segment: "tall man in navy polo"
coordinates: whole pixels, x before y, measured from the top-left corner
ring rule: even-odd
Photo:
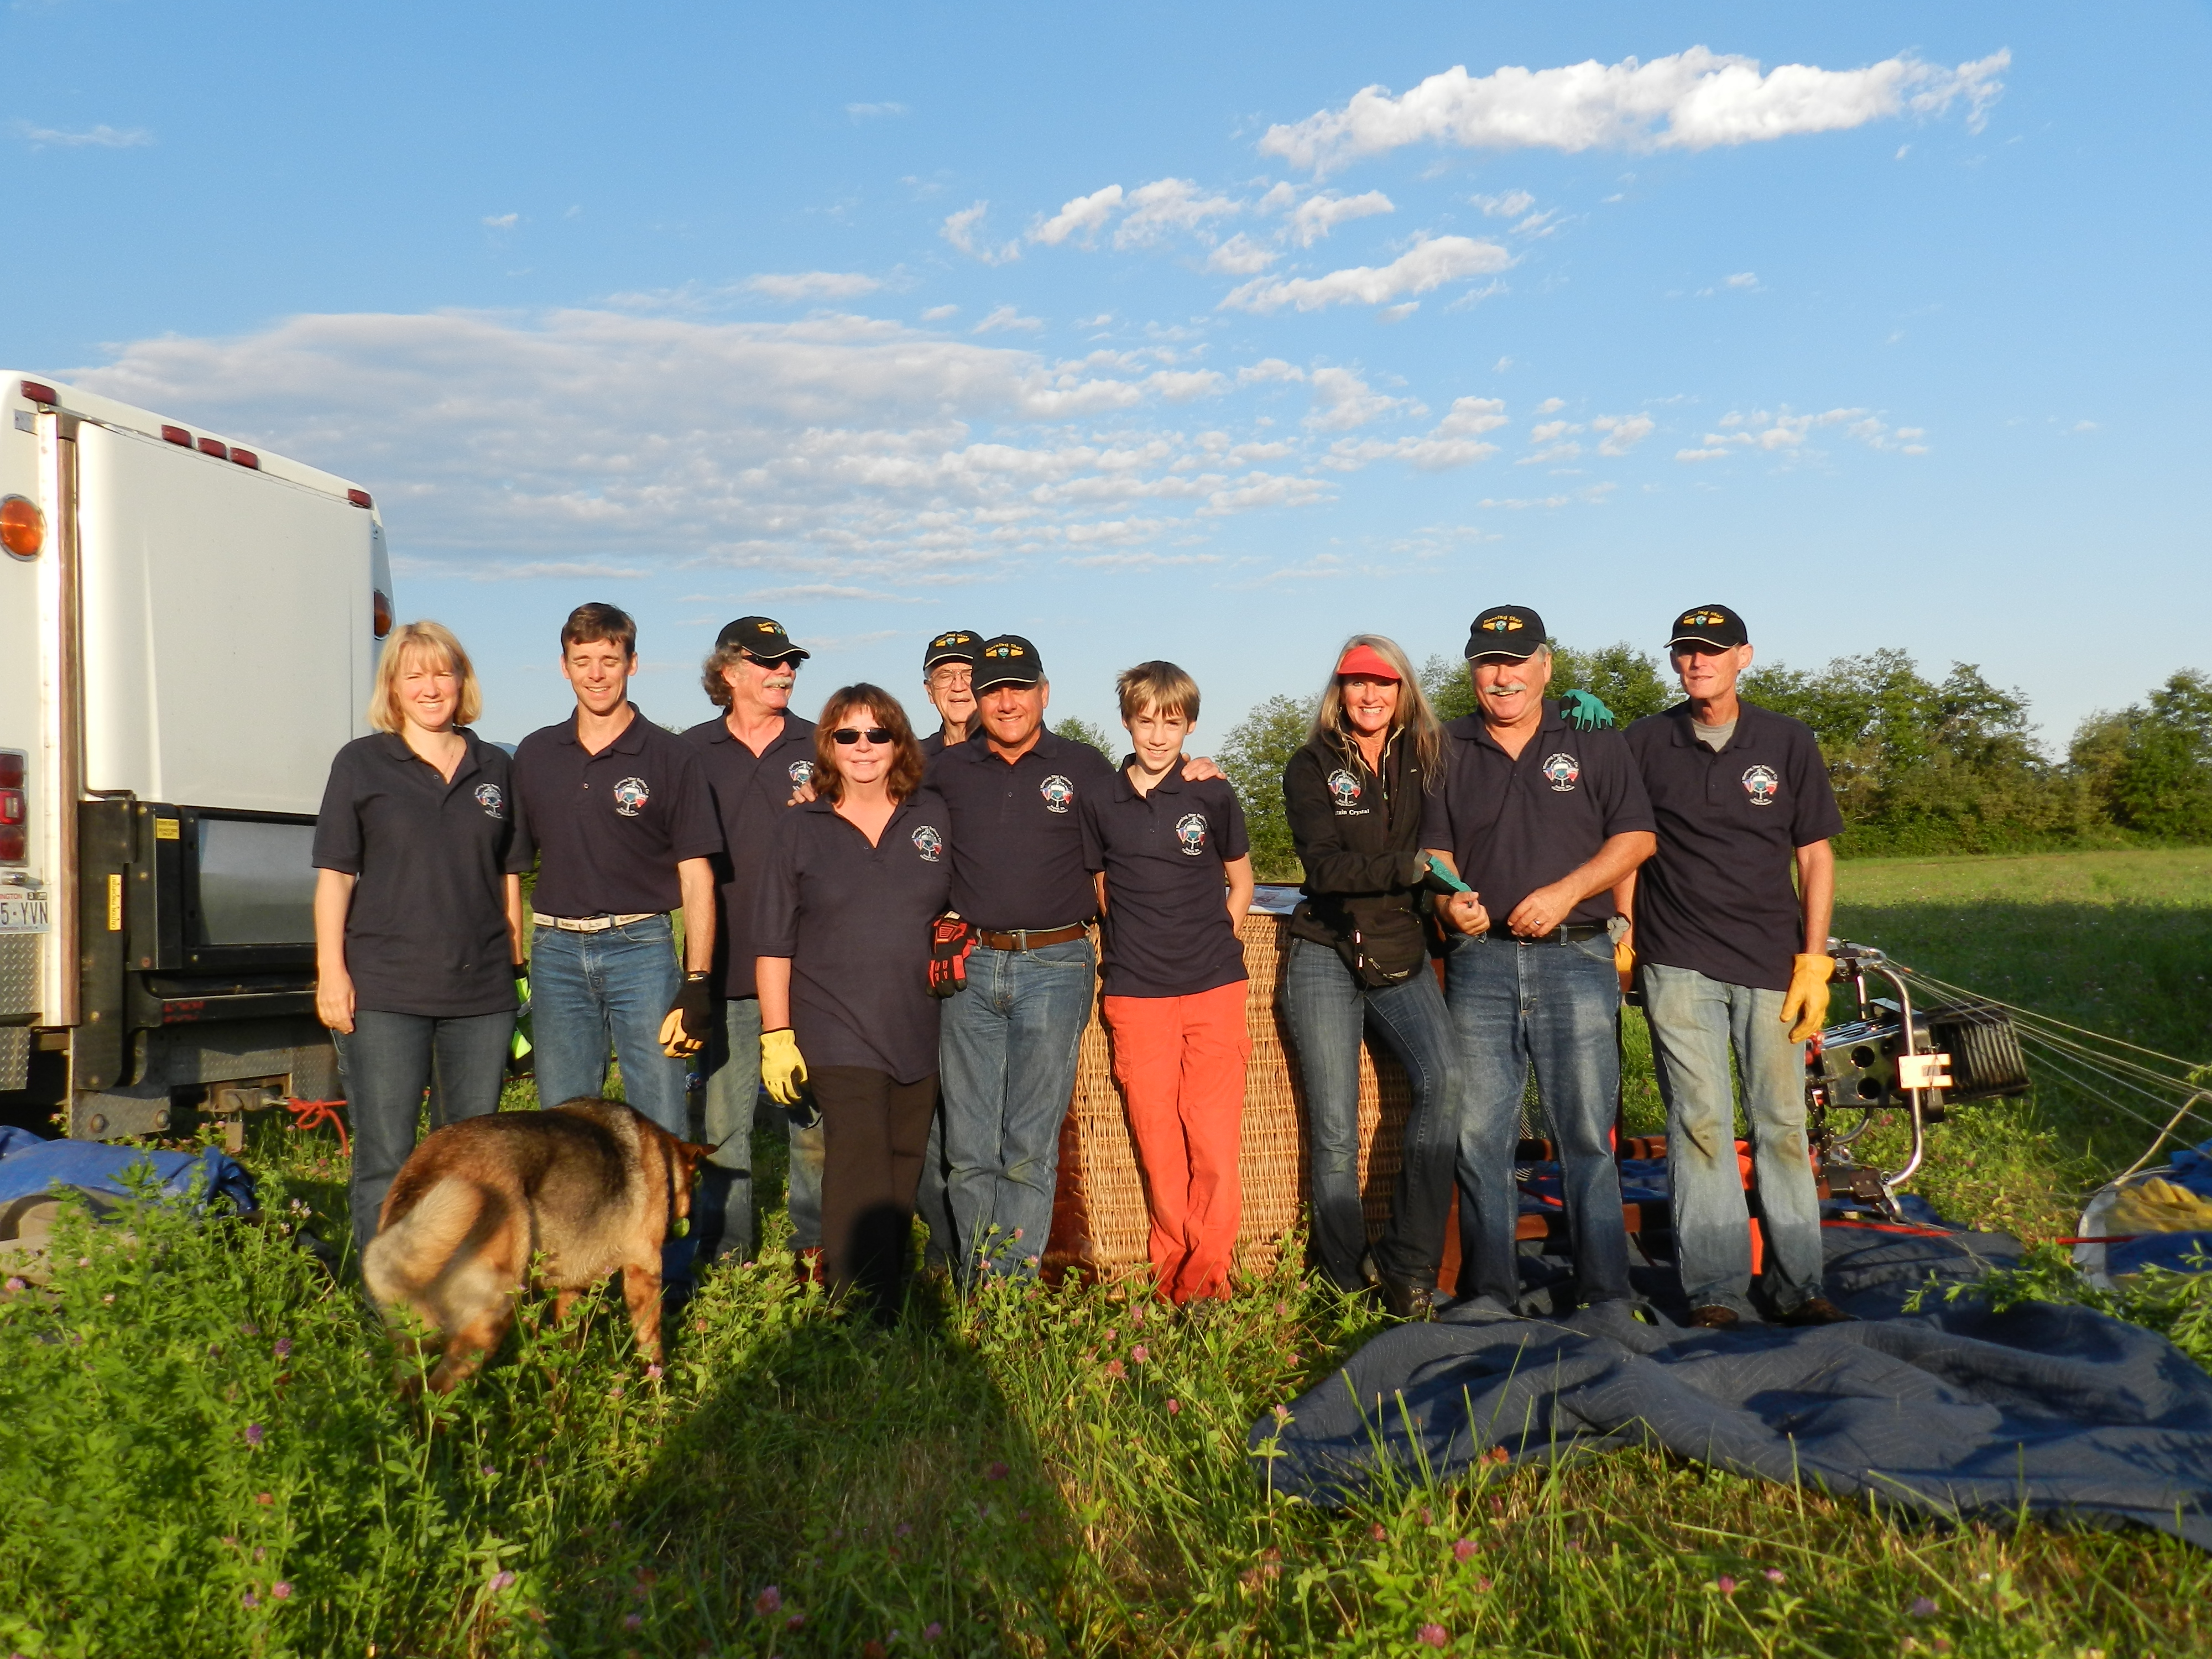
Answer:
[[[697,750],[719,820],[723,849],[720,862],[714,972],[719,1006],[705,1060],[703,1135],[716,1148],[696,1202],[702,1259],[750,1259],[755,1247],[750,1135],[760,1083],[760,1012],[753,966],[761,951],[752,930],[757,893],[778,818],[813,775],[815,724],[788,711],[797,672],[810,653],[793,646],[780,622],[757,616],[738,618],[721,629],[702,672],[702,687],[723,714],[684,732]],[[821,1251],[820,1213],[823,1140],[817,1112],[786,1115],[790,1152],[787,1200],[793,1250],[804,1260]]]
[[[590,604],[578,607],[563,623],[562,668],[578,702],[571,719],[529,734],[514,755],[513,781],[525,805],[521,823],[540,860],[532,902],[532,1030],[540,1102],[548,1107],[603,1092],[611,1048],[619,1061],[628,1103],[671,1133],[686,1136],[686,1060],[709,1036],[714,927],[714,857],[721,845],[712,799],[695,748],[644,717],[626,695],[636,664],[635,622],[616,606]],[[670,914],[681,904],[685,921],[684,969],[677,967]]]
[[[1085,858],[1079,804],[1088,793],[1112,788],[1114,771],[1099,751],[1043,729],[1049,687],[1034,644],[1008,634],[981,645],[974,676],[982,738],[947,746],[931,763],[927,782],[945,798],[951,818],[952,909],[977,930],[964,991],[945,1002],[940,1037],[945,1149],[957,1273],[965,1283],[980,1260],[1000,1273],[1033,1273],[1048,1233],[1056,1180],[1059,1133],[1072,1097],[1079,1041],[1095,986],[1095,958],[1086,927],[1098,908]]]
[[[1822,1294],[1823,1255],[1817,1197],[1806,1139],[1804,1042],[1823,1028],[1834,963],[1826,951],[1835,876],[1829,840],[1843,828],[1818,742],[1804,724],[1739,699],[1735,684],[1753,655],[1743,620],[1729,607],[1707,604],[1679,615],[1668,652],[1688,700],[1638,722],[1626,733],[1656,813],[1658,851],[1632,883],[1634,927],[1622,958],[1640,978],[1659,1086],[1668,1108],[1673,1216],[1680,1275],[1696,1325],[1724,1329],[1752,1312],[1747,1206],[1736,1163],[1730,1049],[1741,1076],[1765,1243],[1765,1293],[1771,1310],[1787,1324],[1831,1323],[1848,1317]]]
[[[949,629],[931,640],[925,649],[924,690],[940,719],[939,729],[920,741],[926,759],[933,759],[950,745],[966,741],[977,729],[977,708],[973,678],[977,653],[983,642],[982,636],[969,629]]]
[[[1446,725],[1444,782],[1425,811],[1423,844],[1474,890],[1437,901],[1451,942],[1446,988],[1467,1082],[1460,1144],[1463,1252],[1459,1291],[1510,1310],[1518,1304],[1517,1191],[1512,1172],[1524,1085],[1532,1064],[1558,1151],[1578,1288],[1586,1304],[1631,1295],[1619,1179],[1609,1142],[1619,1087],[1613,888],[1650,855],[1655,844],[1650,806],[1623,735],[1609,729],[1577,729],[1545,696],[1553,663],[1541,617],[1524,606],[1497,606],[1475,619],[1466,653],[1479,712]]]

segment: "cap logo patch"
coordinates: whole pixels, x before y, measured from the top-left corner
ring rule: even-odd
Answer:
[[[794,786],[803,786],[811,782],[816,769],[813,762],[803,759],[792,762],[787,769],[787,775]]]
[[[1777,773],[1766,765],[1753,765],[1744,772],[1741,781],[1751,805],[1757,806],[1771,806],[1778,794],[1779,780]]]
[[[1052,775],[1044,779],[1040,786],[1040,793],[1047,811],[1058,814],[1066,814],[1075,798],[1075,789],[1071,781],[1060,775]]]
[[[771,634],[780,631],[772,622],[763,620],[755,624],[757,631],[763,634]]]
[[[1542,775],[1548,780],[1553,793],[1571,793],[1575,788],[1580,775],[1579,763],[1574,756],[1561,752],[1546,757],[1541,769]]]
[[[942,860],[944,847],[943,838],[939,830],[926,824],[917,827],[912,833],[911,841],[923,862],[935,864]]]
[[[1204,815],[1194,812],[1184,816],[1176,822],[1175,828],[1182,852],[1187,855],[1195,857],[1201,855],[1205,846],[1209,825]]]
[[[1348,809],[1357,803],[1362,793],[1358,780],[1347,770],[1339,769],[1328,775],[1328,783],[1340,810]]]
[[[472,796],[483,809],[486,816],[497,820],[503,820],[506,817],[503,793],[496,783],[487,781],[478,785]]]
[[[631,775],[620,781],[613,787],[612,793],[617,813],[627,817],[636,817],[649,802],[649,788],[643,780]]]
[[[1009,659],[1026,655],[1021,647],[1000,642],[987,647],[982,654],[988,657],[1000,659]]]
[[[1677,627],[1716,627],[1726,625],[1729,618],[1718,613],[1700,610],[1686,614],[1680,618]]]
[[[1484,630],[1497,633],[1501,633],[1521,630],[1524,625],[1520,618],[1510,616],[1501,616],[1486,619],[1477,625]]]

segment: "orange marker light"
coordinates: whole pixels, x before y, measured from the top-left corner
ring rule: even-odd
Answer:
[[[36,557],[43,549],[46,527],[41,509],[33,502],[22,495],[9,495],[0,501],[0,546],[16,557],[28,559]]]
[[[375,637],[381,639],[390,633],[393,622],[390,599],[381,591],[373,590],[373,631]]]

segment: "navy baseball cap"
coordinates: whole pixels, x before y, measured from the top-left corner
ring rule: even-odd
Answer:
[[[793,646],[781,623],[764,617],[755,616],[738,618],[724,626],[715,641],[717,650],[735,645],[748,656],[762,661],[807,659],[811,653]]]
[[[977,653],[972,687],[977,694],[1000,684],[1034,685],[1045,678],[1042,660],[1033,643],[1022,636],[1009,634],[996,636],[986,641]]]
[[[1547,635],[1541,617],[1531,608],[1503,605],[1484,611],[1473,623],[1464,656],[1470,660],[1489,658],[1520,660],[1528,659],[1547,645]]]
[[[975,664],[981,637],[972,630],[956,629],[942,633],[929,642],[925,650],[924,670],[926,675],[941,663],[954,662]]]
[[[1668,641],[1669,648],[1689,644],[1702,644],[1724,649],[1749,643],[1747,631],[1741,617],[1729,608],[1717,604],[1692,607],[1678,616]]]

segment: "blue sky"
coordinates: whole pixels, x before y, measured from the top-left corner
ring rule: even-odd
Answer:
[[[100,0],[20,0],[0,15],[9,98],[0,161],[15,228],[0,361],[66,377],[350,476],[376,492],[399,561],[398,611],[456,626],[485,672],[487,734],[512,738],[565,711],[554,637],[573,603],[607,598],[641,617],[647,712],[671,722],[704,717],[695,671],[721,621],[763,610],[815,649],[800,704],[853,678],[913,686],[922,641],[950,624],[1030,634],[1053,670],[1055,711],[1105,719],[1117,668],[1164,655],[1194,672],[1210,698],[1203,736],[1268,692],[1311,690],[1346,631],[1384,630],[1419,654],[1457,651],[1483,605],[1531,603],[1568,643],[1657,645],[1675,609],[1716,599],[1744,611],[1764,655],[1802,665],[1890,644],[2026,689],[2052,737],[2187,665],[2212,667],[2204,484],[2209,22],[2202,6],[1237,6],[174,8]]]

